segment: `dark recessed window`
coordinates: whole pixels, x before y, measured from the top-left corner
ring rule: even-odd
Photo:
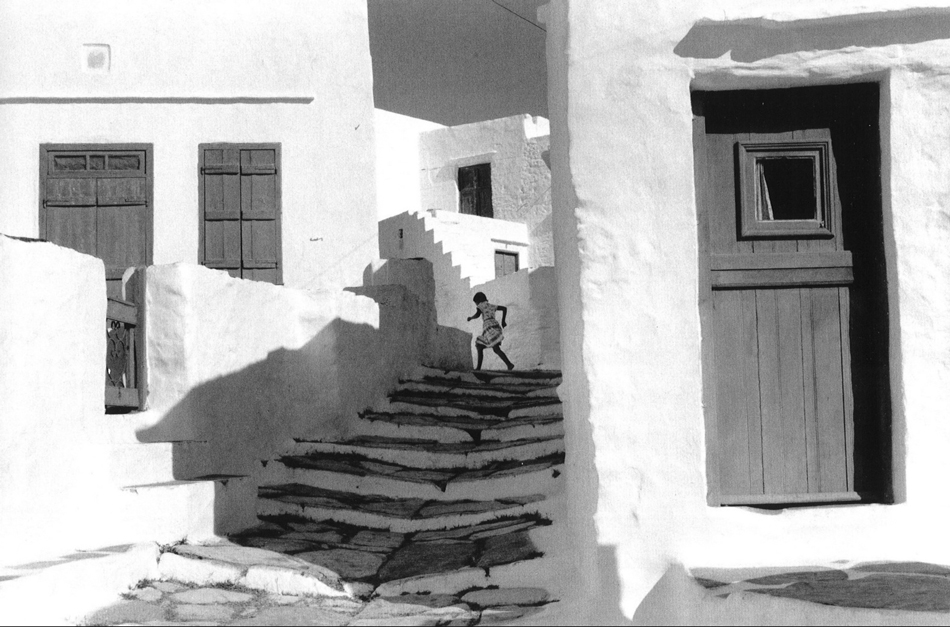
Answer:
[[[460,199],[460,213],[493,218],[491,179],[491,163],[485,163],[470,166],[458,167],[458,184]]]

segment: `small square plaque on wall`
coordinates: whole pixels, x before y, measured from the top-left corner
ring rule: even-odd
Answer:
[[[109,73],[111,65],[111,50],[109,44],[83,44],[81,50],[81,66],[83,71],[93,73]]]

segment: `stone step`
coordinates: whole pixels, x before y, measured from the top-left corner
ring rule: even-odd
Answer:
[[[482,385],[486,384],[508,386],[558,386],[561,382],[561,372],[554,370],[505,370],[495,371],[491,370],[465,371],[446,370],[428,367],[423,367],[416,370],[406,381],[436,380],[457,381],[471,384]]]
[[[326,441],[298,440],[293,448],[283,457],[294,458],[302,457],[320,460],[331,454],[354,455],[362,459],[385,462],[407,468],[435,470],[446,469],[478,469],[495,462],[532,460],[537,458],[564,452],[563,438],[556,436],[544,438],[531,438],[514,441],[489,440],[447,443],[432,439],[406,438],[397,438],[381,436],[360,436],[341,441]]]
[[[268,486],[293,483],[316,487],[331,486],[335,489],[356,494],[438,500],[511,498],[526,494],[553,494],[559,490],[564,458],[563,450],[523,460],[511,459],[484,462],[473,468],[462,466],[425,469],[343,453],[322,453],[314,455],[288,455],[266,464],[261,475],[261,484]],[[560,440],[545,441],[545,446],[560,448]]]
[[[413,413],[388,413],[366,412],[354,425],[353,434],[400,438],[432,439],[445,442],[488,441],[512,441],[524,439],[558,437],[563,435],[563,418],[559,415],[531,416],[516,418],[472,418],[464,416],[443,416]]]
[[[174,480],[125,486],[122,490],[124,502],[122,526],[132,537],[147,538],[162,542],[176,541],[185,537],[197,540],[213,537],[217,534],[231,532],[255,524],[257,483],[252,477],[228,475],[210,475],[190,480]]]
[[[548,528],[551,520],[534,514],[504,516],[448,529],[400,532],[327,520],[315,521],[291,515],[262,516],[261,525],[230,536],[232,543],[259,550],[272,551],[309,564],[339,581],[335,588],[375,590],[377,595],[407,592],[453,592],[491,583],[489,578],[518,564],[544,556],[532,536]]]
[[[259,489],[258,512],[259,517],[292,516],[316,522],[329,521],[368,528],[403,533],[445,530],[477,525],[497,519],[533,515],[547,518],[551,507],[545,503],[545,495],[514,496],[489,500],[464,499],[442,500],[419,498],[395,498],[379,495],[356,494],[348,491],[330,490],[303,484],[264,485]]]
[[[406,394],[392,394],[389,398],[375,405],[371,411],[378,413],[414,413],[444,416],[460,416],[476,418],[513,418],[531,416],[562,415],[562,404],[558,399],[538,398],[516,402],[504,400],[446,398],[438,395]]]
[[[539,397],[546,398],[557,398],[557,388],[545,385],[540,387],[518,386],[497,386],[482,384],[463,383],[449,380],[424,379],[420,381],[403,381],[393,390],[396,395],[430,394],[459,400],[474,397],[515,401],[520,401]]]

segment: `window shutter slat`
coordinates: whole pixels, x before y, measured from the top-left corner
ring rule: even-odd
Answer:
[[[81,179],[75,178],[48,178],[47,181],[45,202],[47,207],[58,206],[96,206],[96,179],[90,178]]]
[[[147,196],[147,182],[144,177],[140,178],[105,178],[97,179],[97,197],[99,206],[145,205]]]

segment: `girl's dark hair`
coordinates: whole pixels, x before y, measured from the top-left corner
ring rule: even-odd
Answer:
[[[482,302],[487,301],[487,299],[486,295],[482,292],[478,292],[474,295],[473,299],[474,303],[478,304],[478,303]]]

